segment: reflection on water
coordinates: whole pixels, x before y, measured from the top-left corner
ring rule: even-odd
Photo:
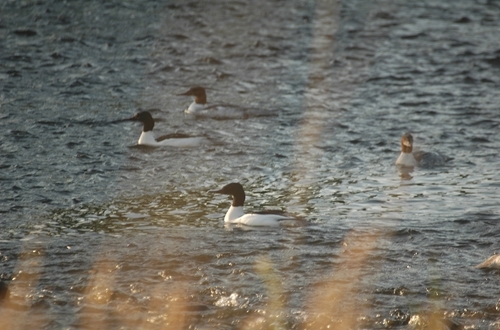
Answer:
[[[127,3],[75,2],[6,2],[2,7],[0,63],[0,185],[3,193],[0,199],[0,317],[4,328],[242,328],[320,329],[331,326],[375,328],[428,327],[496,327],[497,279],[472,267],[498,250],[498,67],[500,7],[492,2],[448,1],[399,2],[354,0],[349,2],[309,1],[172,2],[132,1]],[[229,201],[212,198],[210,190],[236,180],[247,188],[246,210],[279,208],[307,219],[308,226],[272,229],[223,225]],[[152,111],[158,132],[205,135],[213,144],[195,149],[137,147],[138,126],[115,123],[140,109]],[[197,84],[208,88],[211,99],[258,110],[273,116],[223,120],[190,117],[182,112],[191,102],[175,95]],[[455,159],[443,167],[396,168],[401,133],[413,131],[422,150],[438,150]]]
[[[402,180],[410,180],[413,178],[411,174],[414,170],[414,167],[400,166],[398,166],[398,168],[399,174]]]

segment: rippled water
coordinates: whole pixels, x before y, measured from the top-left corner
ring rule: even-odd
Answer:
[[[223,329],[274,328],[308,329],[337,328],[401,328],[443,325],[482,329],[498,327],[498,273],[475,270],[474,266],[499,250],[498,176],[500,73],[500,4],[494,1],[445,0],[437,1],[239,1],[200,2],[150,1],[7,1],[0,4],[0,195],[0,299],[7,286],[9,292],[0,309],[5,328],[158,328]],[[222,220],[230,201],[207,192],[237,180],[247,189],[247,209],[282,208],[308,220],[309,226],[276,230],[225,227]],[[157,120],[156,133],[179,132],[206,135],[212,143],[200,149],[144,148],[135,145],[142,129],[135,123],[111,123],[132,115],[138,108],[149,109]],[[195,85],[207,86],[208,101],[233,103],[267,111],[271,116],[234,120],[193,119],[181,112],[191,101],[177,94]],[[405,131],[412,131],[418,147],[454,157],[446,166],[400,173],[394,164],[399,152],[399,138]]]

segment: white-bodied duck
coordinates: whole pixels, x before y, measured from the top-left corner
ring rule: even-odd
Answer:
[[[248,109],[239,106],[228,104],[208,104],[205,88],[198,86],[191,88],[186,92],[177,95],[188,96],[193,96],[193,101],[184,112],[198,117],[212,118],[215,119],[243,119],[249,117]]]
[[[150,112],[146,111],[142,111],[137,113],[132,117],[127,120],[132,121],[138,121],[143,123],[143,130],[138,142],[139,145],[143,145],[157,147],[163,146],[184,147],[196,147],[201,145],[207,142],[206,138],[202,137],[191,137],[187,135],[177,133],[160,136],[159,138],[155,138],[153,134],[153,130],[155,122]]]
[[[223,194],[232,196],[232,203],[224,218],[224,222],[230,224],[240,224],[248,226],[264,226],[268,227],[291,226],[304,225],[306,221],[286,214],[280,211],[264,211],[245,214],[243,208],[245,200],[245,193],[241,183],[231,183],[226,185],[221,190],[211,191],[212,193]]]

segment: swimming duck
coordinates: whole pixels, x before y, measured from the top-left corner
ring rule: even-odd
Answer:
[[[248,226],[259,226],[278,227],[284,225],[298,225],[304,222],[303,220],[287,215],[280,211],[268,211],[256,212],[245,214],[243,209],[245,198],[245,193],[241,183],[230,183],[219,190],[211,191],[212,193],[223,194],[232,196],[232,203],[224,218],[224,223],[237,224],[242,224]]]
[[[243,108],[239,106],[227,104],[217,104],[211,105],[207,104],[207,100],[205,88],[198,86],[189,89],[187,92],[179,94],[177,95],[188,96],[193,96],[193,101],[186,110],[184,110],[185,113],[194,115],[200,117],[204,117],[218,119],[239,119],[248,117],[247,109]]]
[[[206,93],[205,88],[198,86],[190,88],[187,92],[183,93],[177,95],[182,96],[191,96],[193,97],[193,101],[190,105],[184,112],[187,113],[191,114],[195,114],[207,108]]]
[[[127,120],[132,121],[139,121],[143,123],[143,130],[138,142],[139,145],[153,146],[156,147],[163,146],[186,147],[195,147],[203,144],[207,140],[203,137],[191,137],[187,135],[181,134],[174,134],[164,135],[156,139],[153,134],[154,120],[150,112],[146,111],[142,111],[137,113],[132,117]]]
[[[444,165],[450,158],[444,156],[438,153],[418,151],[413,152],[413,136],[409,133],[405,133],[401,138],[401,153],[396,161],[396,165],[407,167],[413,167],[417,166],[424,167],[428,167]]]

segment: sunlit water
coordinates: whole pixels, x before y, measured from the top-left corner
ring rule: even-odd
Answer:
[[[316,329],[348,323],[354,328],[403,328],[438,322],[477,328],[496,328],[498,316],[498,273],[478,271],[474,266],[499,250],[499,194],[500,6],[496,1],[267,1],[197,2],[151,0],[126,2],[6,1],[0,5],[0,188],[0,277],[11,293],[0,311],[4,324],[30,328],[166,328],[219,329],[279,327]],[[231,201],[208,192],[234,180],[242,183],[247,191],[246,209],[280,208],[308,220],[309,226],[283,229],[256,229],[223,226],[223,216]],[[207,136],[211,143],[196,149],[135,147],[141,128],[138,123],[110,123],[130,116],[140,108],[149,109],[157,120],[155,134],[178,132]],[[269,116],[235,120],[195,119],[181,112],[192,100],[176,95],[195,85],[207,86],[208,101],[232,103],[266,111]],[[399,138],[406,130],[413,133],[417,147],[454,157],[446,166],[401,173],[394,164],[399,152]]]

